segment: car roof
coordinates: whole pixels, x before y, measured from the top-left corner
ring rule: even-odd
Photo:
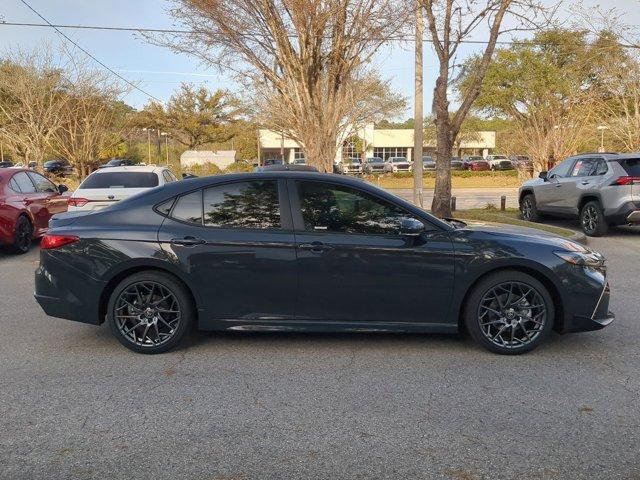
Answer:
[[[96,170],[91,174],[101,174],[113,172],[141,172],[156,173],[168,169],[165,167],[161,167],[154,165],[147,165],[145,166],[135,165],[133,166],[119,166],[100,169]]]

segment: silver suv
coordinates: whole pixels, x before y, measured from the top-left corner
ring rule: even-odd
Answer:
[[[539,178],[527,181],[520,187],[519,196],[520,209],[523,219],[536,222],[544,215],[574,218],[578,218],[585,234],[589,236],[605,235],[609,226],[640,223],[640,153],[630,154],[620,154],[604,153],[602,154],[583,154],[567,158],[548,172],[541,172]]]

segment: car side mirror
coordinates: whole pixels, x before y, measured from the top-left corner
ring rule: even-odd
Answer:
[[[61,184],[58,186],[58,190],[61,195],[69,190],[67,186],[63,184]]]
[[[539,178],[543,179],[545,181],[549,180],[548,179],[548,172],[546,171],[541,171],[539,174]]]
[[[400,224],[400,234],[407,236],[417,236],[424,232],[425,228],[424,224],[418,220],[413,218],[402,218]]]

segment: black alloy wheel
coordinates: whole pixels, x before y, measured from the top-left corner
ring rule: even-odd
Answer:
[[[112,293],[108,308],[108,320],[112,332],[123,345],[134,351],[142,353],[161,353],[173,348],[185,336],[194,314],[193,302],[189,293],[182,283],[170,275],[160,272],[149,271],[135,274],[121,282]]]
[[[14,242],[11,246],[11,250],[15,253],[20,254],[24,254],[28,252],[32,243],[34,230],[30,221],[26,216],[22,215],[17,219],[14,235]]]
[[[517,354],[529,351],[536,347],[553,327],[555,309],[552,298],[544,285],[533,277],[521,272],[508,270],[490,274],[481,281],[469,296],[465,308],[465,323],[470,333],[475,340],[486,348],[496,353],[505,354]]]

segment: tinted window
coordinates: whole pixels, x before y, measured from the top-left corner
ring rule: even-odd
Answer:
[[[565,160],[553,168],[549,172],[549,177],[565,177],[569,175],[569,171],[573,165],[574,159],[570,158]]]
[[[125,188],[150,188],[158,186],[159,182],[158,177],[155,173],[149,172],[107,172],[101,171],[90,175],[79,187],[79,189]]]
[[[36,173],[30,172],[28,174],[31,179],[35,185],[38,192],[57,192],[57,187],[50,181],[41,175]]]
[[[16,182],[14,178],[11,178],[9,182],[9,187],[15,192],[20,193],[20,189]]]
[[[324,231],[363,234],[399,234],[400,220],[412,216],[393,204],[382,201],[365,192],[343,186],[317,182],[298,182],[302,217],[306,231]]]
[[[629,176],[633,176],[637,177],[640,176],[640,159],[629,159],[620,162],[620,163]]]
[[[202,224],[202,191],[198,189],[198,191],[179,197],[173,210],[171,216],[175,219],[192,223]]]
[[[229,184],[209,188],[204,191],[204,222],[206,226],[226,228],[243,228],[270,229],[281,228],[277,185],[276,181],[253,181]]]
[[[32,182],[28,176],[25,172],[20,172],[14,175],[13,179],[18,188],[21,193],[35,193],[36,190]]]

